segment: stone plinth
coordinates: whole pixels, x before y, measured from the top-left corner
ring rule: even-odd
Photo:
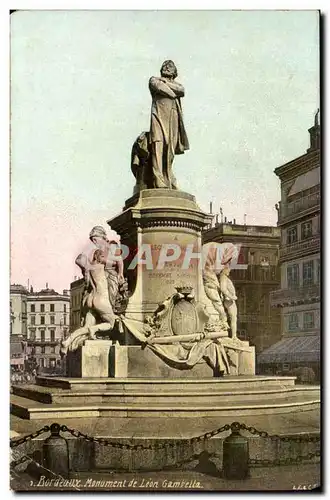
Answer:
[[[195,378],[200,379],[213,377],[213,370],[204,362],[196,365],[190,369],[174,369],[169,366],[159,357],[148,348],[143,349],[138,346],[127,346],[115,345],[110,347],[110,361],[111,365],[110,370],[111,376],[118,378],[138,378],[148,377],[168,379],[172,378]]]
[[[154,312],[158,305],[175,292],[175,287],[181,285],[192,286],[197,301],[205,304],[210,312],[214,315],[214,310],[212,305],[205,294],[202,279],[201,259],[197,258],[192,254],[201,254],[202,245],[201,238],[201,231],[210,221],[210,216],[202,211],[196,203],[195,197],[187,193],[181,191],[161,189],[150,189],[142,191],[128,200],[121,214],[108,221],[109,226],[120,234],[122,243],[130,248],[130,257],[125,259],[125,271],[132,294],[125,313],[127,317],[144,320],[145,316]],[[174,255],[172,262],[165,262],[162,267],[159,258],[165,244],[177,244],[180,248],[180,254]],[[142,247],[145,252],[142,256],[146,263],[134,266],[134,255],[139,248],[142,253]],[[187,258],[190,251],[191,259]]]
[[[109,353],[113,342],[109,340],[99,340],[87,340],[83,346],[73,352],[69,352],[66,359],[66,375],[69,377],[110,377],[110,370]]]
[[[205,361],[199,363],[189,369],[179,369],[170,367],[156,354],[147,347],[114,344],[111,340],[87,340],[83,346],[74,352],[69,352],[66,362],[67,376],[76,378],[93,377],[138,378],[149,377],[166,379],[171,378],[196,378],[200,379],[213,377],[213,370]],[[231,360],[230,375],[253,375],[255,371],[255,360],[254,347],[250,347],[247,342],[241,342],[236,345],[233,341],[233,348],[228,351]],[[230,346],[231,342],[229,338],[226,342]]]

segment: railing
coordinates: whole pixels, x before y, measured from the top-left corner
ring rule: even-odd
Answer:
[[[298,288],[288,289],[283,289],[270,292],[270,302],[272,306],[282,305],[287,304],[299,302],[309,302],[316,301],[320,300],[320,286],[316,284],[309,286],[303,286]]]
[[[281,204],[281,218],[284,218],[294,214],[299,213],[303,211],[318,205],[320,204],[320,191],[312,194],[305,196],[293,202],[290,202],[285,205]]]
[[[232,280],[235,282],[245,281],[256,282],[268,282],[279,283],[280,279],[280,270],[278,266],[271,265],[267,266],[257,265],[249,265],[247,269],[233,269],[231,272]]]
[[[184,465],[198,460],[195,470],[202,472],[208,471],[205,466],[210,463],[209,458],[222,459],[222,471],[218,470],[213,461],[213,473],[228,479],[242,480],[249,478],[249,467],[271,467],[285,465],[294,465],[313,462],[320,460],[320,433],[289,435],[272,435],[240,422],[233,422],[198,436],[192,437],[187,440],[197,451],[187,458],[176,460],[172,465],[155,470],[169,470],[182,469]],[[182,442],[164,439],[160,441],[147,440],[145,444],[137,444],[101,437],[95,437],[83,433],[78,430],[56,423],[45,426],[33,433],[20,438],[10,439],[10,446],[13,451],[18,447],[46,433],[51,435],[43,441],[42,451],[38,462],[30,455],[25,452],[16,454],[10,465],[11,472],[24,465],[23,473],[31,462],[38,467],[39,476],[45,473],[44,477],[64,480],[70,477],[71,468],[70,451],[67,438],[68,434],[76,438],[81,439],[94,445],[116,449],[116,453],[135,452],[141,456],[142,451],[149,450],[160,454],[169,453],[170,449],[174,450],[178,446],[182,446]],[[247,433],[276,443],[277,448],[283,443],[292,443],[289,456],[281,456],[272,460],[259,457],[250,458],[249,447]],[[223,444],[219,448],[220,453],[208,453],[205,448],[205,442],[221,434],[230,432],[223,440]],[[142,469],[150,472],[156,469]],[[303,445],[297,449],[298,443]]]
[[[318,236],[319,237],[314,237],[304,241],[300,241],[287,245],[283,246],[280,250],[280,258],[282,258],[294,253],[299,252],[315,251],[316,252],[320,250],[320,237]]]

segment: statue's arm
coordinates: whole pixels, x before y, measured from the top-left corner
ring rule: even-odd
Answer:
[[[153,94],[153,93],[168,97],[174,99],[177,97],[176,93],[161,79],[157,77],[151,77],[149,81],[149,88],[151,93]]]
[[[220,289],[226,299],[236,301],[237,299],[235,288],[232,282],[226,277],[222,276],[220,279]]]
[[[184,88],[180,83],[173,81],[167,81],[166,84],[176,95],[178,97],[184,97],[185,93]]]
[[[118,269],[118,273],[119,281],[122,282],[124,281],[124,266],[122,258],[121,258],[117,261]]]

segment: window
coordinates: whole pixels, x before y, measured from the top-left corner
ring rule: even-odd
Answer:
[[[50,324],[55,324],[55,317],[54,316],[50,316]]]
[[[295,331],[297,330],[299,326],[298,321],[298,314],[296,313],[291,313],[288,318],[288,330],[291,331]]]
[[[312,225],[312,221],[307,221],[301,225],[301,239],[305,239],[311,237],[313,234]]]
[[[312,261],[304,262],[303,265],[303,284],[304,286],[313,284],[313,266],[314,262],[311,260]]]
[[[55,368],[56,366],[56,359],[54,358],[50,358],[49,366],[52,368]]]
[[[314,312],[305,312],[304,315],[303,321],[304,329],[308,330],[309,329],[314,328]]]
[[[46,305],[42,304],[40,306],[40,312],[43,313],[45,312],[45,306]]]
[[[55,305],[54,304],[50,304],[50,312],[54,312],[55,310]]]
[[[44,354],[45,354],[45,346],[42,346],[41,349],[41,353]]]
[[[36,337],[36,332],[35,328],[30,328],[29,331],[29,336],[30,340],[33,340],[34,341]]]
[[[43,325],[45,324],[45,316],[41,316],[40,319],[40,324]]]
[[[51,342],[54,342],[55,340],[55,331],[56,330],[52,329],[50,331],[50,338]]]
[[[289,228],[287,231],[287,244],[291,244],[295,242],[297,242],[298,238],[297,233],[297,226],[296,226]]]
[[[56,353],[56,346],[51,346],[50,349],[51,354],[52,353]]]
[[[45,365],[45,360],[44,358],[40,358],[39,361],[39,365],[42,369]]]
[[[66,325],[66,315],[64,315],[63,319],[64,323],[62,324]]]
[[[287,285],[289,289],[295,288],[299,286],[299,265],[297,264],[292,264],[294,265],[289,265],[287,268]]]
[[[31,316],[31,325],[35,325],[35,316]]]
[[[64,313],[68,312],[67,311],[67,307],[65,303],[64,305]]]
[[[41,341],[44,342],[45,340],[45,330],[41,330],[40,333]]]
[[[32,304],[30,306],[30,312],[33,313],[35,312],[35,306],[36,305]]]

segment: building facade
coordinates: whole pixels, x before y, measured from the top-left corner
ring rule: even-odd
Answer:
[[[279,167],[274,171],[281,181],[281,200],[278,206],[278,226],[281,231],[280,261],[281,277],[281,288],[271,294],[271,304],[281,309],[281,322],[282,340],[273,346],[259,357],[258,362],[264,369],[271,367],[279,372],[288,372],[299,367],[311,368],[314,372],[316,378],[319,378],[320,344],[320,128],[316,114],[314,126],[309,129],[310,137],[310,146],[305,154]]]
[[[82,279],[77,279],[70,284],[70,332],[74,332],[78,328],[81,326],[81,306],[82,298],[85,286],[85,282],[84,278],[80,278]]]
[[[280,312],[271,308],[269,296],[271,291],[278,289],[280,282],[280,275],[278,263],[278,255],[280,240],[280,230],[276,227],[264,226],[239,225],[234,222],[216,223],[214,227],[209,228],[202,233],[203,243],[213,242],[224,243],[229,242],[240,246],[240,253],[238,261],[239,267],[245,267],[245,269],[233,269],[230,276],[236,288],[238,315],[238,337],[243,340],[248,340],[256,349],[256,353],[260,352],[277,341],[280,337]]]
[[[68,336],[70,324],[70,297],[68,289],[61,294],[52,289],[46,288],[38,292],[31,291],[28,295],[27,302],[28,332],[27,341],[31,351],[31,356],[33,356],[40,371],[45,372],[60,371],[61,367],[60,346],[60,341]]]
[[[13,369],[23,369],[24,367],[27,356],[26,344],[27,336],[27,304],[28,290],[23,286],[19,284],[14,284],[10,286],[10,364]]]
[[[19,284],[14,284],[10,286],[10,335],[16,339],[20,338],[22,339],[27,337],[27,304],[28,290],[23,286]]]

